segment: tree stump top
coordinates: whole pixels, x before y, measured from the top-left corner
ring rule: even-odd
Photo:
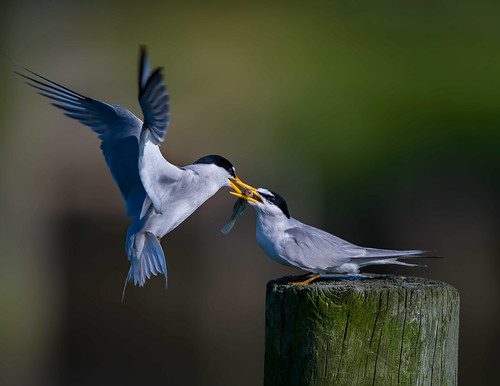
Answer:
[[[292,283],[294,276],[287,276],[269,281],[268,284],[268,289],[283,291],[334,291],[337,296],[345,292],[347,296],[352,291],[376,291],[393,290],[399,288],[406,290],[419,290],[424,289],[429,290],[446,288],[458,292],[455,288],[448,284],[440,281],[419,277],[394,275],[374,274],[363,274],[363,276],[339,275],[322,276],[311,283],[307,285],[296,285]]]
[[[430,384],[453,385],[457,383],[459,305],[459,292],[452,286],[442,282],[425,278],[390,275],[368,274],[363,277],[341,276],[322,277],[307,285],[291,285],[292,277],[285,277],[270,281],[267,286],[265,384],[274,386],[281,385],[321,386],[332,385],[426,385]]]

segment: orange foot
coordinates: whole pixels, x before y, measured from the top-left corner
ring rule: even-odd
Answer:
[[[307,285],[309,284],[320,276],[320,274],[316,274],[311,277],[303,281],[294,281],[289,284],[296,285]],[[301,277],[306,276],[308,275],[304,275],[300,277],[303,278]]]

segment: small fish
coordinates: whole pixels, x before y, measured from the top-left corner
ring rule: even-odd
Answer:
[[[241,198],[238,198],[235,203],[233,207],[233,212],[231,217],[229,221],[221,230],[222,233],[227,234],[229,233],[235,224],[237,220],[241,215],[245,209],[247,205],[247,201]]]

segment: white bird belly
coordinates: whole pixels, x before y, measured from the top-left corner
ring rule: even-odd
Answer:
[[[179,225],[210,197],[210,196],[201,200],[199,199],[195,200],[187,198],[179,199],[169,203],[166,207],[164,213],[158,213],[153,208],[141,230],[149,232],[160,238],[174,229]]]

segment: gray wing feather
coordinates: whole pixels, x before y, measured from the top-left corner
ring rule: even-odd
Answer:
[[[149,69],[149,63],[146,52],[145,47],[141,47],[141,54],[139,76],[139,101],[144,117],[144,127],[148,129],[151,133],[151,141],[156,145],[163,142],[170,120],[169,95],[163,80],[162,69],[158,68],[151,73]]]
[[[139,101],[144,117],[144,122],[139,140],[139,174],[144,188],[152,202],[155,209],[158,213],[163,213],[166,209],[166,200],[174,183],[181,177],[182,171],[164,159],[159,149],[159,144],[164,140],[170,120],[169,97],[161,72],[161,68],[158,68],[151,73],[145,47],[141,47],[141,51],[139,71]]]
[[[339,266],[349,261],[350,255],[355,254],[355,250],[351,250],[351,245],[345,241],[319,229],[302,224],[301,226],[288,229],[284,232],[288,237],[282,245],[286,255],[289,259],[297,263],[300,268],[307,269],[319,268],[323,270],[329,268]]]
[[[129,111],[121,106],[108,104],[82,95],[56,83],[23,67],[23,69],[33,75],[33,77],[15,72],[27,80],[27,84],[38,90],[40,94],[54,101],[52,105],[63,110],[65,115],[72,118],[89,127],[97,133],[102,142],[101,147],[108,166],[114,179],[118,186],[127,206],[126,216],[133,217],[139,213],[146,193],[140,179],[138,170],[139,138],[142,122]]]
[[[301,261],[303,266],[310,269],[317,268],[324,270],[334,269],[345,263],[352,262],[361,265],[366,265],[371,264],[378,259],[391,259],[424,253],[424,251],[416,250],[403,251],[369,248],[357,246],[331,234],[316,228],[300,223],[300,225],[286,230],[285,234],[291,238],[283,246],[287,254],[298,261]]]

